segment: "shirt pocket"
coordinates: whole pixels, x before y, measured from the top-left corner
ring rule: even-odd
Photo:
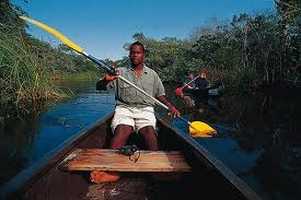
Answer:
[[[131,96],[135,95],[135,91],[134,91],[135,89],[130,85],[124,82],[120,82],[119,86],[120,92],[120,97],[125,100],[131,98]]]
[[[126,83],[122,82],[119,83],[119,88],[120,96],[123,97],[127,96],[128,92],[129,94],[130,85]]]

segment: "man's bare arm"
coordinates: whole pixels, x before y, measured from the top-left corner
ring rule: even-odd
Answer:
[[[159,100],[166,105],[169,109],[171,113],[174,117],[179,117],[180,115],[180,113],[177,109],[173,104],[169,102],[165,96],[166,95],[160,95],[162,96],[157,96],[158,101]]]
[[[100,80],[96,83],[96,90],[107,90],[107,84],[114,80],[118,78],[119,72],[117,72],[117,75],[111,75],[107,74]]]

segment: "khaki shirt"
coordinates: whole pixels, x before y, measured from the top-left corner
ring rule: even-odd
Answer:
[[[133,69],[129,67],[118,68],[122,76],[149,94],[154,97],[165,95],[164,87],[157,73],[153,70],[144,65],[142,76],[138,78],[137,77]],[[126,83],[121,80],[117,79],[107,85],[107,88],[109,89],[115,88],[116,105],[133,106],[138,107],[153,106],[155,105],[154,101],[130,85]]]

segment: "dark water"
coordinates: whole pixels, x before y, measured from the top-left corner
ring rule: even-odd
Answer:
[[[222,161],[236,174],[244,180],[257,192],[265,199],[281,199],[294,200],[301,199],[301,137],[300,133],[301,127],[301,121],[300,117],[301,111],[300,101],[301,99],[298,95],[292,94],[285,96],[279,95],[267,96],[260,94],[253,95],[245,97],[231,96],[225,96],[214,100],[215,103],[202,102],[191,110],[186,111],[188,120],[204,120],[209,122],[218,130],[219,134],[218,138],[196,139],[196,140]],[[179,128],[184,131],[186,126],[183,123]],[[181,122],[176,121],[176,126],[179,126]]]
[[[299,117],[301,113],[300,99],[295,96],[265,96],[258,94],[246,97],[229,96],[225,95],[220,98],[202,102],[188,110],[179,99],[175,99],[171,89],[169,95],[181,110],[183,116],[191,121],[199,120],[208,122],[218,130],[219,136],[215,138],[195,139],[213,154],[250,185],[264,199],[270,200],[275,199],[296,200],[301,198],[301,138],[299,134],[301,126],[301,121]],[[87,83],[83,82],[64,86],[72,89],[78,95],[73,99],[52,106],[37,118],[14,122],[6,129],[1,130],[1,163],[8,163],[1,166],[0,176],[2,184],[23,169],[34,163],[69,137],[90,125],[98,119],[113,110],[114,98],[111,94],[95,92],[94,83]],[[173,120],[171,124],[184,133],[187,134],[187,125],[179,120]]]
[[[94,83],[84,82],[76,82],[71,86],[66,84],[62,87],[70,87],[75,94],[75,97],[71,99],[49,107],[47,111],[42,113],[37,117],[33,119],[26,119],[13,121],[0,131],[1,142],[0,153],[1,162],[0,175],[0,182],[1,184],[17,174],[21,170],[31,165],[43,157],[47,153],[55,148],[68,138],[88,126],[94,123],[95,121],[113,110],[114,99],[111,94],[95,92]]]

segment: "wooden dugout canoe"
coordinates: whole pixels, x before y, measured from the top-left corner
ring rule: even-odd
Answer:
[[[163,121],[158,118],[158,131],[160,146],[163,152],[180,152],[184,157],[186,162],[189,166],[189,170],[184,170],[172,174],[168,172],[161,172],[156,174],[156,177],[166,177],[169,179],[164,181],[156,179],[152,176],[152,172],[144,172],[132,170],[123,171],[121,178],[117,182],[111,183],[93,184],[89,182],[88,172],[80,171],[66,171],[60,169],[61,164],[70,154],[78,149],[102,149],[106,148],[111,137],[110,124],[113,112],[103,119],[97,122],[92,126],[74,136],[48,155],[41,161],[30,168],[23,171],[9,182],[1,188],[1,199],[49,199],[53,200],[66,199],[74,200],[79,199],[177,199],[218,199],[222,198],[227,199],[261,199],[253,190],[222,163],[207,151],[192,138],[188,135],[183,135],[176,130],[170,127]],[[156,158],[152,161],[156,164]]]

